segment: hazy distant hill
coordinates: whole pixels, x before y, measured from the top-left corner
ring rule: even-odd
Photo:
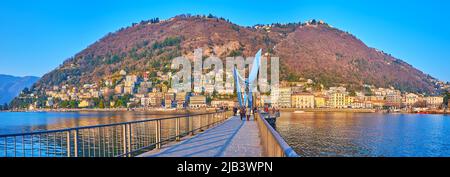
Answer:
[[[36,82],[39,78],[37,77],[32,76],[18,77],[8,75],[4,75],[0,74],[0,104],[8,103],[24,89],[24,88],[29,87]]]
[[[109,34],[65,62],[56,69],[43,76],[36,86],[40,88],[47,88],[61,83],[78,84],[97,82],[107,77],[113,77],[122,69],[132,73],[141,73],[141,71],[149,71],[153,73],[159,70],[167,71],[167,66],[172,58],[181,55],[191,56],[195,48],[201,47],[206,55],[215,55],[221,57],[241,55],[248,56],[253,56],[258,49],[262,48],[264,53],[268,52],[273,56],[279,56],[282,64],[282,79],[289,80],[295,80],[301,77],[318,81],[328,86],[345,84],[349,87],[361,87],[364,83],[382,87],[392,86],[403,91],[435,92],[433,78],[416,69],[403,61],[369,47],[352,35],[330,26],[325,23],[313,21],[306,23],[274,24],[269,26],[241,27],[222,18],[213,18],[181,15],[165,21],[155,19],[134,24],[130,27],[124,28]]]

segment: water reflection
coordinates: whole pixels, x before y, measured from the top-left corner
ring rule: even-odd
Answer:
[[[281,116],[277,121],[277,129],[289,144],[300,154],[304,156],[386,156],[394,157],[403,156],[450,156],[450,138],[447,136],[450,132],[450,121],[449,116],[439,115],[380,114],[374,113],[367,114],[361,113],[312,113],[296,114],[287,112],[283,112]]]

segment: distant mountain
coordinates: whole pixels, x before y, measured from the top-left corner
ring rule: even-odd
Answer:
[[[182,55],[192,58],[194,49],[202,48],[205,56],[213,55],[221,57],[242,55],[247,56],[253,56],[258,49],[262,48],[264,53],[268,53],[272,56],[278,56],[282,65],[281,76],[283,80],[313,79],[327,86],[345,85],[349,88],[361,89],[364,84],[374,85],[378,87],[393,87],[403,91],[432,93],[436,92],[434,78],[422,72],[405,62],[390,55],[367,46],[353,35],[335,28],[323,22],[314,20],[306,23],[275,24],[269,25],[256,25],[252,27],[245,27],[234,24],[222,18],[199,16],[182,15],[163,21],[156,19],[141,22],[107,35],[65,62],[54,70],[43,76],[35,86],[42,89],[50,88],[54,85],[67,84],[73,84],[77,85],[99,82],[106,78],[114,78],[123,69],[130,73],[142,73],[142,71],[151,71],[153,76],[155,71],[169,71],[167,67],[173,57]]]
[[[24,88],[28,87],[28,88],[32,86],[35,82],[39,80],[39,77],[29,76],[21,77],[17,77],[8,75],[4,75],[0,74],[0,104],[8,103],[21,92]]]

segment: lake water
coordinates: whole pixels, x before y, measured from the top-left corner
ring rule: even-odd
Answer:
[[[171,115],[154,115],[143,112],[0,112],[0,134],[22,133],[34,131],[60,129],[74,127],[94,125],[115,123],[153,118],[166,117]]]
[[[287,112],[283,112],[277,121],[276,128],[289,145],[291,145],[299,155],[304,156],[321,157],[326,156],[377,157],[450,157],[450,116],[446,115],[400,114],[360,113],[306,113],[298,114]]]
[[[390,157],[438,157],[442,156],[450,157],[450,116],[446,115],[393,114],[363,113],[306,113],[298,114],[283,112],[277,122],[276,128],[286,141],[290,145],[302,156],[322,157],[333,156],[381,157],[385,156]],[[0,134],[20,133],[33,131],[57,129],[82,126],[105,124],[170,116],[168,115],[154,115],[143,112],[58,112],[20,113],[0,112]]]

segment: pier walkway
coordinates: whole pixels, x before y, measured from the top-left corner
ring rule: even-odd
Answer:
[[[243,120],[242,122],[238,116],[233,116],[222,124],[204,131],[195,135],[194,136],[180,142],[174,144],[163,146],[162,149],[151,151],[140,155],[140,157],[260,157],[264,154],[259,131],[257,121],[253,120],[253,115],[249,121]]]

